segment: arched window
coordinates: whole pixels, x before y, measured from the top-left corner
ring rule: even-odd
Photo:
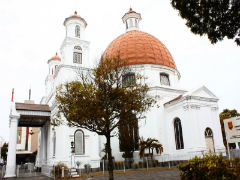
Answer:
[[[73,58],[73,63],[75,63],[82,64],[82,50],[80,46],[76,46],[74,47]]]
[[[161,85],[170,86],[169,75],[165,73],[160,73],[160,81]]]
[[[211,129],[209,127],[207,128],[206,128],[204,133],[205,135],[206,148],[207,152],[215,152],[214,145],[213,137],[213,133]]]
[[[181,120],[178,118],[177,117],[174,121],[174,125],[175,137],[176,147],[177,151],[179,149],[184,149],[183,135],[182,132]]]
[[[80,37],[80,26],[78,25],[76,25],[75,30],[75,37],[81,38]]]
[[[84,136],[84,132],[82,130],[78,129],[79,130],[76,130],[74,135],[74,139],[75,147],[74,145],[75,149],[75,154],[78,155],[83,155],[85,152],[85,147]]]
[[[206,128],[205,133],[205,137],[213,137],[213,134],[211,129],[210,128]]]

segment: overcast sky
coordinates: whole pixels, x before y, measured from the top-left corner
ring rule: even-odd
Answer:
[[[225,40],[215,45],[211,44],[206,37],[202,37],[192,34],[178,14],[171,6],[169,0],[80,0],[0,0],[0,76],[1,80],[0,91],[0,136],[7,140],[9,135],[9,114],[12,87],[15,91],[14,101],[21,102],[28,98],[28,92],[30,85],[32,90],[32,98],[38,104],[45,92],[44,82],[48,71],[47,60],[54,56],[55,52],[58,52],[65,35],[65,29],[63,25],[64,19],[73,14],[75,10],[87,21],[88,25],[86,31],[87,38],[91,43],[90,47],[91,59],[95,61],[101,54],[113,39],[125,32],[125,26],[122,24],[121,17],[129,10],[130,4],[134,11],[141,13],[142,17],[140,24],[140,29],[155,36],[166,45],[173,57],[180,73],[182,86],[187,89],[191,89],[203,85],[210,89],[219,99],[219,111],[225,108],[240,110],[240,85],[239,81],[240,73],[239,69],[240,61],[240,47],[237,47],[232,40]]]

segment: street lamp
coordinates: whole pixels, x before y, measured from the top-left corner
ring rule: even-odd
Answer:
[[[75,142],[71,141],[71,153],[74,153],[75,151],[74,143]]]
[[[71,141],[71,169],[72,167],[72,156],[75,152],[75,148],[74,143],[75,142]]]
[[[31,128],[31,131],[28,133],[31,135],[35,134],[34,133]]]

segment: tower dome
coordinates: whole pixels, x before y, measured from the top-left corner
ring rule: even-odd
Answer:
[[[125,33],[121,35],[111,42],[109,46],[108,46],[103,54],[103,58],[111,58],[119,54],[121,59],[127,60],[127,65],[148,64],[152,64],[165,66],[176,69],[175,63],[170,53],[163,43],[159,40],[153,36],[147,33],[138,30],[138,23],[141,18],[140,14],[130,9],[123,17],[123,22],[133,24],[130,22],[137,22],[133,30],[132,26],[126,25],[127,28]],[[128,21],[129,18],[132,21]]]
[[[147,33],[139,31],[140,30],[133,30],[131,31],[127,31],[126,33],[121,35],[111,42],[112,43],[108,46],[103,55],[103,59],[107,57],[111,58],[115,56],[119,53],[121,59],[125,59],[127,61],[127,65],[148,64],[153,64],[167,66],[176,69],[176,66],[174,61],[170,53],[163,43],[153,36]]]

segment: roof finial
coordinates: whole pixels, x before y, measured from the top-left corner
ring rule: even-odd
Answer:
[[[74,14],[77,15],[77,11],[75,11]]]
[[[11,102],[15,101],[14,100],[14,87],[12,90],[12,95]]]
[[[56,56],[58,56],[58,53],[56,51]]]

